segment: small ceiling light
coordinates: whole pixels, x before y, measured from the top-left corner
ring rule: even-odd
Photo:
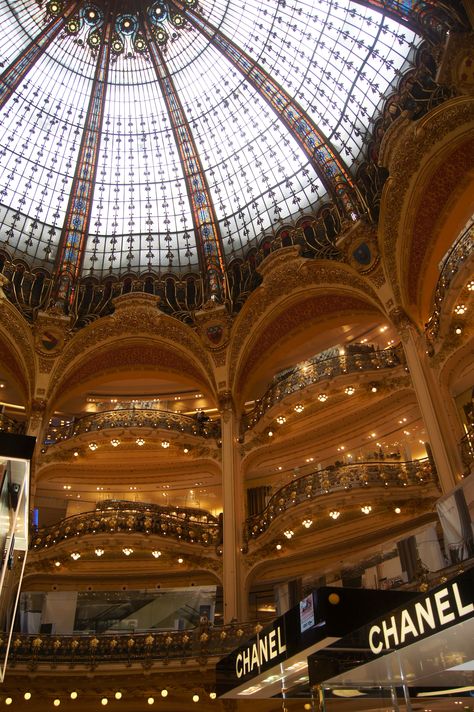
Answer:
[[[13,701],[11,697],[7,697],[5,700],[5,704],[7,705],[11,705]]]
[[[378,385],[373,384],[371,387],[371,391],[372,393],[376,393],[378,389],[377,386]]]
[[[355,388],[351,386],[349,386],[345,388],[345,393],[350,396],[354,394],[355,390]]]
[[[59,561],[55,561],[55,565],[56,567],[60,567],[61,566],[61,562]]]
[[[149,697],[147,701],[149,705],[153,705],[155,701],[153,697]]]
[[[170,446],[170,442],[166,440],[165,440],[161,442],[161,446],[165,449],[169,448]]]
[[[161,551],[157,550],[154,550],[153,549],[152,554],[154,558],[159,558],[161,555]]]
[[[54,698],[53,705],[56,707],[60,706],[61,702],[59,698],[56,698],[55,700]]]
[[[113,447],[116,447],[120,445],[120,440],[119,440],[115,438],[110,441],[110,442]]]
[[[469,291],[474,291],[474,280],[470,280],[467,285],[468,292]]]
[[[104,697],[101,699],[101,703],[104,707],[105,706],[108,704],[108,698]]]
[[[370,505],[366,505],[361,507],[361,511],[365,514],[369,514],[372,510],[372,508]]]
[[[187,454],[189,453],[189,449],[188,447],[184,447],[183,450],[184,453]]]
[[[75,560],[75,561],[79,559],[81,555],[79,552],[72,552],[70,556]]]
[[[340,511],[336,510],[331,510],[333,511],[330,511],[329,515],[332,519],[337,520],[340,515]]]
[[[286,530],[283,532],[284,536],[288,539],[290,539],[294,536],[294,532],[291,530]]]
[[[78,695],[77,691],[72,691],[70,694],[70,698],[74,700],[77,699]]]
[[[459,326],[458,325],[455,329],[455,331],[456,335],[460,335],[462,332],[462,328]]]
[[[273,437],[273,432],[274,431],[270,430],[268,432],[268,437],[271,437],[269,438]]]
[[[193,702],[195,703],[199,702],[199,695],[195,694],[194,694],[192,698]]]
[[[114,697],[115,695],[115,699],[120,700],[122,697],[122,692],[120,691],[116,691]]]
[[[100,557],[105,553],[104,550],[100,548],[96,548],[95,551],[96,556]]]
[[[128,547],[126,547],[122,549],[122,552],[125,554],[123,555],[129,556],[133,553],[133,549]]]
[[[209,695],[210,699],[215,700],[217,696],[216,692],[212,691]]]
[[[182,564],[184,560],[182,557],[179,557],[178,560],[177,560],[179,564]]]
[[[75,456],[73,457],[78,457],[79,455],[78,451],[74,451],[73,455]]]
[[[282,549],[282,545],[279,543],[277,543],[275,548],[279,551]]]
[[[466,312],[467,308],[464,304],[460,304],[456,306],[454,310],[454,313],[458,315],[462,315]]]
[[[162,689],[161,692],[161,696],[164,698],[168,696],[168,690],[166,689]]]
[[[93,442],[89,444],[89,448],[91,451],[95,451],[98,447],[98,444],[95,442]]]
[[[142,438],[140,437],[136,439],[136,444],[139,446],[143,446],[145,444],[145,440]]]
[[[304,406],[301,404],[296,404],[294,407],[294,411],[298,413],[300,413],[304,411]]]
[[[318,395],[318,399],[320,402],[324,402],[328,399],[328,395],[324,393],[322,393]]]
[[[31,692],[28,691],[24,693],[24,699],[26,700],[30,700],[32,695],[31,696]]]
[[[394,511],[396,514],[400,514],[401,512],[401,508],[399,507],[395,507]]]
[[[305,519],[302,521],[302,525],[307,529],[308,529],[312,526],[312,522],[313,523],[311,519]]]
[[[286,421],[286,417],[282,415],[281,415],[277,417],[276,420],[278,424],[283,425]]]

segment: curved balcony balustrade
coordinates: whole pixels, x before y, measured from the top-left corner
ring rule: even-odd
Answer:
[[[0,413],[0,431],[8,433],[20,434],[24,434],[26,429],[25,427],[25,423],[17,421],[4,414]]]
[[[303,503],[308,503],[330,493],[359,488],[367,490],[373,487],[383,487],[390,490],[399,490],[405,487],[430,483],[437,484],[437,478],[428,459],[403,462],[372,462],[328,468],[308,474],[292,481],[275,492],[262,512],[251,516],[246,520],[244,533],[247,540],[256,539],[264,533],[279,516],[289,509]]]
[[[468,475],[474,467],[474,425],[467,432],[460,442],[460,448],[462,461],[466,468],[466,472]]]
[[[222,542],[222,526],[219,519],[201,509],[199,517],[196,510],[179,509],[157,505],[135,506],[135,503],[113,508],[109,506],[103,509],[104,502],[100,509],[71,516],[52,526],[40,529],[32,534],[30,549],[38,550],[56,545],[64,541],[87,535],[118,533],[141,533],[145,535],[156,535],[205,546],[218,545]]]
[[[435,340],[439,332],[440,326],[441,314],[444,300],[453,281],[465,263],[474,253],[474,222],[456,241],[444,261],[437,284],[434,298],[433,311],[425,327],[425,334],[428,340],[432,341]]]
[[[200,424],[195,417],[164,410],[152,409],[133,408],[99,412],[86,415],[71,421],[64,425],[49,429],[44,445],[48,446],[71,439],[83,434],[97,432],[104,430],[127,428],[142,428],[167,430],[194,436],[216,439],[220,439],[220,421],[208,421]]]
[[[136,662],[145,667],[151,667],[154,662],[168,663],[173,660],[201,664],[211,657],[221,657],[231,651],[262,628],[254,623],[237,623],[216,627],[205,625],[182,631],[173,631],[94,635],[14,635],[11,645],[9,663],[11,667],[23,663],[33,670],[40,665],[49,664],[53,667],[63,664],[71,668],[76,664],[94,669],[101,664],[119,663],[128,666]],[[6,635],[0,640],[0,653],[4,653],[6,645]]]
[[[381,351],[377,351],[369,346],[358,352],[352,352],[321,360],[316,357],[297,367],[280,379],[273,382],[264,395],[257,403],[253,410],[247,413],[242,419],[242,427],[244,431],[255,426],[268,410],[289,395],[315,384],[329,380],[341,375],[386,369],[391,369],[406,362],[402,346],[398,346]]]

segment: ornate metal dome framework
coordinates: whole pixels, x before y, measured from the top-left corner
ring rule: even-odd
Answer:
[[[369,148],[376,159],[373,134],[384,96],[397,95],[397,115],[403,107],[417,112],[416,102],[433,103],[447,97],[433,82],[433,70],[423,37],[431,47],[442,39],[447,27],[462,24],[462,17],[440,3],[393,0],[351,1],[313,0],[236,3],[232,0],[194,0],[42,2],[4,0],[0,15],[5,29],[0,82],[0,233],[8,276],[20,265],[9,296],[31,314],[52,301],[77,317],[76,321],[104,312],[113,296],[133,287],[159,294],[167,311],[187,314],[210,298],[236,307],[256,283],[254,267],[264,253],[282,244],[300,243],[310,256],[336,258],[335,238],[348,223],[373,217],[384,176],[368,160]],[[407,72],[418,81],[403,84]]]

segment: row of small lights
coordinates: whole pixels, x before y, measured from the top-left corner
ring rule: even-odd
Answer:
[[[110,444],[114,447],[118,447],[121,443],[120,439],[115,438],[110,441]],[[91,442],[88,447],[93,452],[99,448],[99,444],[95,442]],[[168,449],[170,446],[170,442],[164,439],[161,443],[161,448]],[[135,442],[140,447],[144,445],[146,441],[142,438],[138,437]],[[184,446],[182,451],[186,454],[190,453],[190,449],[188,446]],[[79,455],[79,451],[75,450],[73,454],[77,458]]]
[[[29,701],[32,697],[32,693],[28,691],[23,694],[23,700]],[[121,700],[124,694],[120,691],[116,691],[113,697],[117,700]],[[75,700],[79,697],[78,691],[72,691],[70,694],[70,699]],[[13,702],[13,697],[5,697],[5,705],[10,706]],[[101,705],[106,706],[109,702],[109,698],[105,697],[105,696],[101,698]],[[61,702],[60,698],[55,698],[53,701],[53,706],[58,707],[60,706]],[[192,697],[192,701],[195,703],[199,702],[200,697],[196,692]],[[169,693],[167,689],[161,689],[161,697],[166,698]],[[215,700],[217,696],[216,692],[213,691],[209,693],[209,697],[211,700]],[[154,704],[155,698],[151,696],[147,698],[147,703],[150,705]]]
[[[338,510],[330,510],[329,515],[333,520],[337,520],[342,513]],[[361,507],[361,512],[366,515],[370,514],[372,510],[372,505],[365,505]],[[314,520],[308,519],[304,519],[302,522],[302,526],[308,529],[312,526]],[[294,536],[294,531],[290,529],[283,531],[283,535],[289,540]],[[401,513],[401,508],[395,506],[394,511],[397,515]],[[282,544],[277,542],[276,547],[277,551],[282,549]]]
[[[356,392],[356,388],[352,386],[347,386],[344,391],[346,395],[351,396]],[[305,407],[302,403],[298,403],[294,406],[293,410],[299,414],[303,412]],[[318,400],[323,403],[327,401],[329,397],[326,393],[322,393],[318,395]],[[286,424],[286,417],[283,415],[281,415],[276,418],[276,422],[280,425]],[[371,388],[371,392],[375,393],[378,389],[376,385],[372,383]],[[268,430],[268,436],[271,438],[274,434],[272,430]]]
[[[128,557],[135,552],[132,547],[126,547],[122,549],[122,553]],[[101,548],[96,548],[95,551],[96,556],[100,558],[105,554],[105,550]],[[72,552],[70,555],[73,560],[77,561],[81,556],[80,552]],[[151,553],[154,558],[157,559],[161,557],[162,553],[158,550],[153,550]],[[184,558],[178,556],[177,561],[180,565],[184,562]],[[55,565],[57,567],[61,566],[61,562],[56,560]]]

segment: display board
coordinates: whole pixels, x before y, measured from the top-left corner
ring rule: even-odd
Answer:
[[[7,666],[8,655],[19,596],[27,555],[29,535],[30,462],[36,438],[12,434],[0,433],[0,547],[1,557],[0,584],[0,630],[7,638],[7,645],[0,661],[0,681],[3,682]]]

